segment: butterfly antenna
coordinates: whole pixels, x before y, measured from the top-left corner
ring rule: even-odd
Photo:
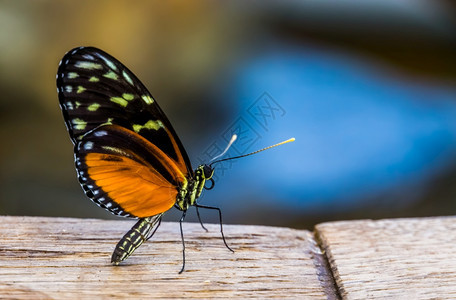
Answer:
[[[230,141],[225,149],[222,153],[211,159],[211,161],[213,161],[223,156],[228,151],[232,144],[236,141],[237,137],[236,133],[235,135],[234,133],[232,137],[230,140]]]
[[[211,166],[216,163],[229,160],[236,159],[252,155],[281,145],[291,142],[295,141],[295,138],[291,138],[289,139],[276,144],[269,146],[253,152],[246,154],[238,156],[232,157],[227,158],[215,161],[210,164],[210,166]],[[217,156],[220,157],[220,156],[221,155]],[[224,152],[226,152],[225,150]]]

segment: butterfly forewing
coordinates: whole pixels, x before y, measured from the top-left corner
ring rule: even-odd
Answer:
[[[183,146],[167,118],[154,99],[144,86],[131,71],[116,59],[101,50],[91,47],[81,47],[69,51],[62,59],[57,76],[57,85],[60,103],[70,136],[74,144],[81,140],[84,135],[91,130],[103,124],[116,124],[129,129],[145,138],[158,147],[172,159],[183,172],[192,173],[191,164]]]
[[[97,204],[115,214],[142,218],[165,212],[174,205],[179,187],[186,184],[186,180],[193,173],[187,154],[169,121],[155,100],[136,76],[117,60],[101,50],[91,47],[80,47],[69,51],[63,58],[58,69],[57,84],[60,104],[71,139],[75,145],[75,157],[79,180],[87,195]]]

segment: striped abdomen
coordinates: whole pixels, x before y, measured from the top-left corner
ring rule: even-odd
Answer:
[[[117,265],[124,260],[130,256],[142,243],[149,239],[153,235],[160,224],[162,213],[154,216],[141,219],[126,233],[118,243],[112,255],[111,262],[115,265]],[[151,234],[151,232],[154,227],[156,228]]]

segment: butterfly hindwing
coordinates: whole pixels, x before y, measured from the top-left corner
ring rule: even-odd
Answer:
[[[165,212],[173,206],[176,200],[177,191],[176,187],[187,184],[185,176],[171,159],[157,147],[136,133],[118,125],[103,125],[85,134],[75,147],[75,157],[79,180],[87,195],[97,204],[115,214],[143,218]]]
[[[116,59],[103,51],[92,47],[80,47],[69,51],[61,61],[57,75],[57,85],[60,104],[70,136],[74,144],[80,141],[84,134],[103,124],[115,124],[126,128],[140,135],[158,147],[172,159],[183,172],[192,173],[191,165],[187,154],[169,121],[155,100],[145,87],[132,72]]]

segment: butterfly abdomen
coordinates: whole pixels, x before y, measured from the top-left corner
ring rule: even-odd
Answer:
[[[118,243],[112,255],[111,262],[117,266],[121,262],[129,257],[141,244],[149,239],[155,232],[151,232],[153,228],[157,229],[160,223],[162,214],[160,214],[155,216],[142,219],[137,222],[123,237]]]

